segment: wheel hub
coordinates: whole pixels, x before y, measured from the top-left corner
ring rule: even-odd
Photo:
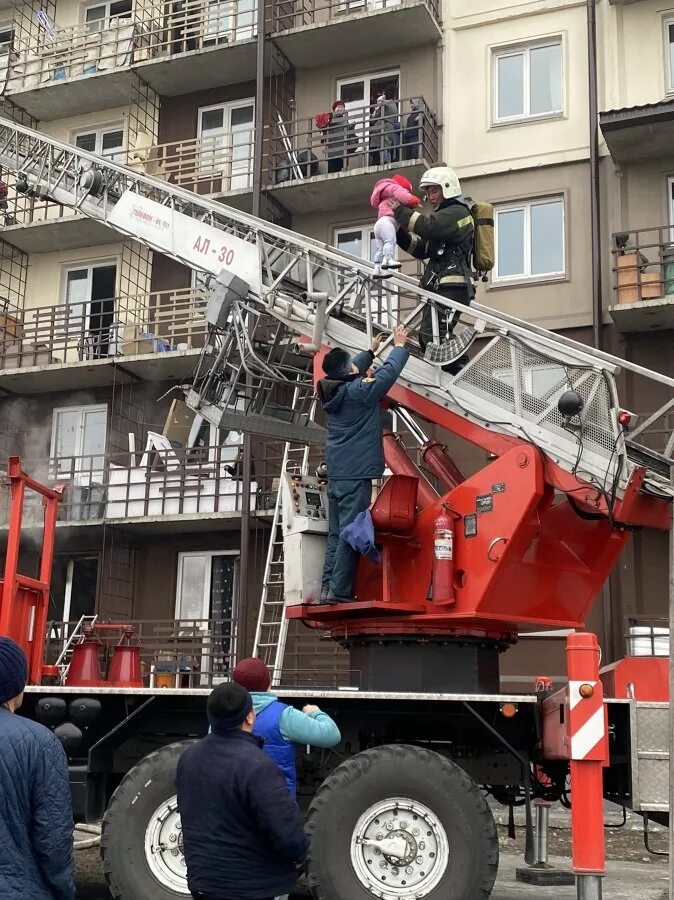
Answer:
[[[181,821],[177,806],[177,797],[174,796],[161,804],[150,819],[146,832],[144,845],[147,864],[152,874],[161,885],[187,897],[190,893],[187,884],[186,865]]]
[[[404,798],[390,798],[371,807],[360,817],[354,829],[351,845],[351,862],[359,881],[375,897],[385,900],[418,900],[429,895],[443,879],[449,860],[449,846],[445,829],[430,808],[419,802]]]

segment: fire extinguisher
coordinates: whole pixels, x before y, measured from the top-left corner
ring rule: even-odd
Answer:
[[[434,604],[443,604],[450,605],[455,603],[454,580],[454,522],[444,510],[434,521],[434,551],[432,581],[432,595]]]

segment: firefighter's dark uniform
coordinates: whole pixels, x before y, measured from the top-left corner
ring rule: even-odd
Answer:
[[[432,213],[425,215],[415,210],[400,206],[394,212],[399,227],[397,234],[397,244],[415,258],[427,261],[420,283],[422,287],[468,307],[475,295],[470,265],[474,236],[474,222],[469,207],[457,199],[446,199]],[[432,338],[432,310],[428,305],[424,311],[419,331],[419,342],[423,351]],[[439,316],[440,330],[440,339],[452,331],[454,317],[441,312]],[[444,368],[454,374],[466,364],[467,356]]]

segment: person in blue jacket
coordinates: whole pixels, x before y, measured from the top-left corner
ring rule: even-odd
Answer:
[[[369,378],[367,374],[382,340],[382,335],[374,339],[371,350],[352,356],[342,348],[333,348],[323,359],[324,377],[318,383],[318,395],[327,419],[326,459],[328,480],[329,530],[319,604],[353,603],[353,586],[359,554],[348,544],[340,539],[340,532],[371,505],[372,481],[382,477],[385,469],[382,419],[379,404],[399,377],[409,357],[409,352],[404,348],[409,332],[399,325],[394,332],[394,347],[384,364]]]
[[[15,714],[21,705],[27,677],[27,662],[23,650],[10,638],[0,637],[0,897],[4,900],[72,900],[75,896],[73,873],[73,817],[67,761],[62,744],[52,732],[42,725]]]
[[[264,749],[279,767],[286,779],[291,796],[295,799],[297,787],[296,754],[297,745],[330,749],[341,742],[340,730],[332,719],[317,706],[307,705],[300,711],[280,701],[269,689],[271,685],[270,671],[261,659],[249,658],[241,661],[232,672],[232,680],[251,692],[256,716],[254,734],[264,739]]]
[[[308,850],[308,843],[297,807],[288,792],[282,773],[261,747],[262,740],[253,734],[255,714],[250,693],[236,683],[222,683],[213,690],[207,701],[207,712],[212,732],[187,748],[178,761],[176,782],[189,890],[196,900],[272,900],[287,895],[295,883]]]

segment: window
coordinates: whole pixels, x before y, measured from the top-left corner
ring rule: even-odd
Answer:
[[[102,480],[107,430],[107,405],[103,405],[60,408],[53,411],[52,434],[50,458],[55,461],[56,478],[74,478],[77,484],[88,484]]]
[[[107,27],[106,23],[111,19],[116,18],[130,18],[132,13],[132,0],[117,0],[117,2],[107,2],[87,7],[84,13],[84,19],[89,33],[96,33],[102,31]]]
[[[573,389],[569,382],[567,370],[563,366],[552,364],[527,367],[520,372],[521,387],[524,392],[536,398],[549,404],[555,404],[561,395],[567,390]],[[514,377],[512,368],[506,368],[493,370],[493,377],[509,385],[514,387]]]
[[[252,183],[252,174],[255,108],[253,98],[235,102],[200,108],[198,116],[198,136],[202,141],[199,153],[199,170],[202,175],[216,174],[228,176],[228,182],[223,183],[223,190],[232,190],[251,187]]]
[[[77,556],[73,557],[56,555],[53,562],[50,620],[77,623],[82,616],[93,616],[95,612],[98,583],[99,565],[99,556]],[[64,632],[64,639],[68,636]]]
[[[10,52],[12,45],[14,33],[12,24],[2,23],[0,26],[0,55],[4,55]]]
[[[68,343],[77,341],[80,358],[95,359],[117,354],[117,335],[113,327],[114,319],[117,265],[108,263],[100,263],[66,270],[64,278],[63,302],[67,307],[64,318],[64,326]]]
[[[78,148],[102,156],[115,162],[125,163],[125,153],[123,149],[124,139],[124,131],[122,125],[113,125],[80,132],[73,134],[71,141]]]
[[[337,96],[344,101],[347,112],[353,124],[359,140],[359,149],[365,150],[368,145],[370,107],[376,102],[376,98],[383,92],[389,100],[397,101],[399,97],[400,85],[400,71],[394,71],[365,75],[357,78],[343,79],[337,82]],[[371,165],[379,165],[380,160],[371,160]]]
[[[553,277],[562,277],[565,273],[564,204],[563,198],[548,198],[544,199],[498,208],[495,212],[496,238],[496,262],[493,278],[494,283],[516,280],[532,280]]]
[[[670,93],[674,92],[674,19],[670,18],[665,20],[664,24],[665,34],[665,58],[666,78],[667,92]]]
[[[494,122],[499,123],[562,114],[562,48],[561,41],[494,52]]]
[[[360,225],[334,229],[333,243],[340,251],[348,253],[365,260],[371,261],[374,257],[375,247],[373,226],[369,224],[364,226]],[[380,282],[381,292],[373,291],[370,295],[370,301],[373,319],[385,327],[393,328],[397,323],[398,300],[397,289],[388,289],[386,281]],[[358,303],[363,299],[358,287],[354,285],[354,301]],[[396,259],[398,254],[396,246]]]
[[[185,621],[184,631],[193,635],[195,627],[204,633],[200,665],[201,683],[209,683],[211,679],[222,680],[227,676],[235,649],[235,626],[238,552],[197,551],[179,554],[175,619]]]

